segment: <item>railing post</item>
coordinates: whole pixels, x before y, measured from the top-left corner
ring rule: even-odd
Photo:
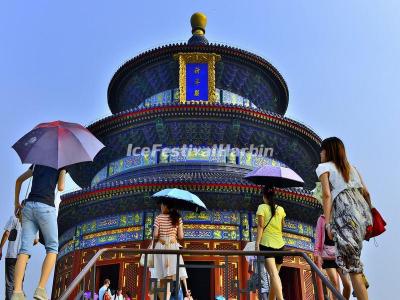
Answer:
[[[228,300],[229,296],[228,278],[228,257],[227,255],[223,256],[225,257],[225,265],[224,274],[225,290],[225,299]]]
[[[147,267],[148,255],[146,252],[144,260],[144,264],[143,268],[144,268],[143,274],[142,285],[142,295],[141,299],[144,300],[146,299],[146,290],[147,272]],[[98,299],[101,300],[103,299]],[[154,262],[154,259],[153,260]]]
[[[323,292],[324,300],[330,300],[328,292],[326,288],[326,285],[323,283],[322,282]]]
[[[180,278],[179,274],[180,264],[180,256],[181,255],[177,254],[176,265],[176,271],[175,288],[175,300],[178,300],[178,297],[180,285]]]
[[[261,264],[262,260],[261,260],[259,255],[257,255],[257,261],[256,259],[257,265],[257,277],[256,277],[258,280],[258,291],[259,299],[262,299],[262,280],[261,275],[262,277],[261,268]]]
[[[86,281],[85,283],[85,277],[87,276],[84,276],[83,279],[83,284],[81,289],[85,294],[85,285]]]
[[[91,299],[95,300],[96,283],[96,261],[93,266],[93,268],[92,273],[93,271],[92,280],[93,280],[92,285],[92,296],[93,298]]]

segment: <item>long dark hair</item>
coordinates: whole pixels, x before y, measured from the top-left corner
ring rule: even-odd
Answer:
[[[162,201],[161,203],[167,207],[168,209],[168,213],[169,215],[173,226],[177,226],[179,225],[179,221],[181,217],[180,213],[179,212],[170,201]]]
[[[326,160],[334,163],[337,168],[340,172],[346,182],[348,182],[350,178],[350,165],[347,159],[344,143],[339,138],[335,137],[331,137],[322,141],[321,146],[321,151],[324,150],[326,151]]]
[[[276,212],[276,204],[274,198],[275,192],[274,188],[266,187],[266,185],[263,189],[263,199],[265,202],[264,197],[267,198],[268,202],[269,207],[270,205],[271,210],[271,214],[272,218],[275,214]]]

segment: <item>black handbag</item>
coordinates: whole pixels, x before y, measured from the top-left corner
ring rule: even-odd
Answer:
[[[177,281],[172,281],[170,285],[170,289],[171,297],[172,298],[174,299],[177,287]],[[181,288],[182,286],[180,283],[179,288],[181,290],[178,290],[178,296],[181,291],[183,289]]]
[[[177,282],[175,281],[173,281],[172,283],[171,281],[170,290],[171,295],[175,296],[177,286]]]
[[[15,241],[17,237],[18,232],[17,229],[15,229],[15,228],[11,230],[9,234],[8,241]]]

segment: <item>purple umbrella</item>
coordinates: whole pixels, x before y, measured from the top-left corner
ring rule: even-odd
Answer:
[[[47,123],[42,123],[38,125],[15,143],[13,147],[21,159],[22,163],[38,164],[48,166],[57,169],[80,162],[92,161],[97,154],[104,146],[92,133],[80,124],[57,121]]]
[[[304,182],[300,176],[290,168],[277,166],[267,165],[256,169],[246,174],[244,178],[256,184],[282,188],[291,187],[303,186]]]
[[[84,299],[91,299],[91,291],[87,291],[82,295],[84,295]],[[97,300],[98,299],[98,295],[96,292],[94,295],[94,300]]]

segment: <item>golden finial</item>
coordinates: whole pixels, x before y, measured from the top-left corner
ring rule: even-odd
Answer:
[[[192,34],[195,35],[204,35],[205,33],[205,29],[207,22],[207,18],[205,14],[200,12],[197,12],[192,15],[190,20],[192,28]]]

